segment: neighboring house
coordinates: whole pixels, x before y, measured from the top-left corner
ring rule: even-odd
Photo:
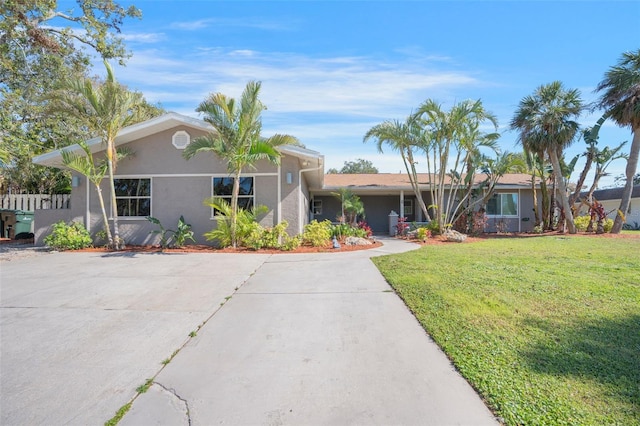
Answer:
[[[603,189],[594,191],[593,196],[596,200],[602,204],[604,209],[607,213],[609,218],[615,219],[621,201],[623,189],[622,187],[615,188]],[[640,184],[633,187],[629,211],[625,212],[626,223],[636,229],[640,229]],[[580,194],[580,198],[585,198],[588,194],[588,192],[584,192]],[[586,214],[583,207],[582,214]]]
[[[212,196],[230,197],[232,181],[226,165],[213,154],[198,154],[188,161],[183,158],[182,151],[192,140],[214,130],[209,124],[201,120],[174,113],[169,113],[123,129],[116,140],[116,146],[126,146],[132,155],[119,162],[116,171],[117,204],[120,234],[128,244],[158,244],[159,236],[149,232],[158,228],[145,218],[153,215],[168,229],[175,228],[180,215],[191,225],[198,243],[205,243],[204,234],[216,226],[213,209],[203,204],[204,200]],[[340,202],[330,194],[343,187],[349,188],[363,200],[367,221],[376,233],[389,233],[389,215],[393,211],[411,221],[424,221],[406,174],[324,175],[324,157],[317,152],[295,146],[282,146],[281,165],[275,165],[265,161],[258,163],[255,168],[242,171],[240,206],[266,205],[269,211],[259,222],[264,226],[272,226],[285,220],[289,223],[288,231],[293,234],[301,233],[305,224],[314,219],[335,221],[340,211]],[[505,175],[496,188],[496,194],[485,208],[489,218],[488,231],[528,232],[534,228],[533,198],[529,174]],[[95,188],[83,176],[73,173],[71,207],[63,210],[35,210],[35,244],[41,244],[53,224],[61,220],[82,222],[93,235],[103,229],[102,216]],[[34,158],[34,164],[64,168],[59,149]],[[103,157],[105,147],[98,137],[87,142],[96,157]],[[107,210],[111,210],[108,183],[105,178],[102,188]],[[425,188],[423,196],[426,204],[432,204],[425,183],[426,175],[420,175],[419,183]],[[64,148],[81,153],[78,145]],[[483,175],[477,175],[476,184],[484,179]]]
[[[347,188],[360,197],[364,205],[366,221],[375,233],[389,232],[389,215],[393,211],[410,222],[424,222],[424,218],[406,174],[330,174],[324,176],[324,188],[311,187],[313,197],[312,204],[314,217],[319,220],[327,220],[335,221],[341,210],[340,201],[331,194],[341,188]],[[485,208],[488,220],[486,232],[494,232],[498,230],[506,232],[531,232],[535,225],[535,219],[530,175],[522,174],[507,174],[501,178],[496,187],[495,194],[486,206],[478,206]],[[418,174],[418,183],[423,189],[422,196],[426,206],[432,205],[427,182],[428,174]],[[481,183],[485,177],[481,174],[477,174],[475,184]]]
[[[206,242],[202,235],[215,227],[214,210],[202,203],[205,199],[214,195],[230,198],[233,178],[229,176],[226,163],[222,163],[213,153],[201,153],[188,160],[182,158],[183,149],[195,138],[214,130],[207,122],[175,113],[169,113],[122,129],[116,140],[116,146],[126,146],[133,154],[118,163],[116,173],[117,202],[120,236],[129,244],[150,244],[159,242],[158,235],[150,234],[156,227],[147,220],[146,216],[155,216],[167,229],[174,229],[181,214],[190,225],[199,244]],[[261,220],[262,226],[272,226],[284,220],[288,221],[290,233],[300,233],[307,222],[310,203],[309,187],[323,187],[324,157],[317,152],[295,146],[280,147],[282,156],[280,166],[265,161],[259,162],[254,169],[243,170],[239,202],[241,206],[266,205],[270,211]],[[82,222],[93,234],[103,229],[102,216],[95,188],[82,176],[74,173],[72,180],[71,208],[66,210],[37,210],[35,214],[35,244],[41,244],[43,239],[50,231],[52,224],[61,220]],[[34,164],[63,168],[60,149],[35,157]],[[105,147],[98,137],[87,142],[91,149],[98,156],[103,155]],[[107,210],[110,211],[108,182],[105,178],[102,188]],[[64,148],[82,153],[78,145]]]

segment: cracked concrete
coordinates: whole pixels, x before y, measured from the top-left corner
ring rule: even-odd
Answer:
[[[192,425],[227,424],[276,424],[280,425],[351,424],[411,424],[434,425],[453,424],[498,425],[497,421],[468,383],[457,372],[446,357],[428,336],[370,261],[369,257],[383,251],[306,255],[279,255],[268,258],[235,294],[155,378],[166,387],[179,390],[179,396],[188,402]],[[166,400],[147,398],[142,395],[133,404],[131,412],[138,419],[148,419],[165,409]],[[412,245],[389,239],[385,252],[411,249]],[[145,424],[134,419],[125,424]],[[173,424],[167,420],[157,424]]]
[[[144,394],[139,395],[128,414],[118,424],[122,426],[157,425],[191,426],[188,403],[184,398],[180,397],[174,389],[168,388],[155,381]],[[149,405],[155,406],[155,410],[142,410],[138,407]]]
[[[131,410],[122,418],[121,425],[181,424],[496,424],[494,417],[426,334],[368,259],[372,256],[412,249],[416,246],[399,240],[385,240],[384,247],[360,252],[274,255],[248,254],[140,254],[104,257],[95,253],[57,253],[2,262],[0,274],[0,425],[101,424],[112,417],[120,407],[133,400]],[[136,388],[152,377],[154,381],[147,392],[136,397]],[[160,364],[179,348],[178,352],[167,366]],[[197,336],[188,338],[197,329]]]
[[[15,259],[0,265],[0,425],[103,424],[135,396],[137,387],[156,375],[162,367],[161,363],[189,339],[189,334],[220,309],[220,304],[242,284],[270,256],[262,254],[239,255],[229,254],[142,254],[104,257],[98,253],[52,253],[46,255]]]

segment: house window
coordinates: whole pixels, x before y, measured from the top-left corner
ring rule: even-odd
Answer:
[[[174,147],[181,150],[186,148],[187,144],[188,146],[190,142],[190,137],[189,133],[186,132],[181,130],[174,133],[172,137],[172,143]]]
[[[312,208],[313,215],[322,215],[322,200],[315,200],[314,198]]]
[[[254,205],[254,177],[240,177],[240,187],[238,199],[238,207],[244,209],[251,209]],[[225,199],[230,205],[233,188],[234,180],[236,178],[228,177],[213,178],[213,196]]]
[[[487,216],[518,216],[518,193],[500,193],[495,195],[487,202],[486,211]]]
[[[151,179],[147,178],[120,178],[114,180],[116,198],[117,214],[121,217],[146,217],[151,215]]]
[[[413,215],[413,199],[404,199],[404,214],[405,216],[409,216]]]

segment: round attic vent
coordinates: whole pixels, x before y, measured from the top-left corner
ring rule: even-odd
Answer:
[[[186,147],[190,142],[190,137],[189,133],[186,132],[181,130],[174,133],[172,137],[172,143],[176,149],[185,149]]]

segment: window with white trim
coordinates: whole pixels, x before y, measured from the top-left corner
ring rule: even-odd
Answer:
[[[254,177],[240,177],[240,188],[238,198],[238,207],[244,209],[251,209],[254,205]],[[234,180],[236,178],[230,177],[213,177],[213,196],[225,199],[230,205],[231,202]]]
[[[518,193],[497,193],[487,202],[486,209],[486,214],[489,216],[511,216],[518,217]]]
[[[151,178],[116,178],[114,182],[116,197],[116,206],[118,217],[146,217],[151,215]]]
[[[405,216],[408,216],[413,215],[413,209],[414,211],[413,205],[414,207],[413,200],[414,199],[404,199],[404,212]]]
[[[317,200],[315,199],[313,200],[312,211],[314,215],[322,215],[323,208],[323,204],[321,199]]]
[[[181,150],[186,148],[186,146],[188,146],[190,142],[190,134],[185,131],[182,130],[175,132],[172,137],[172,143],[174,147]]]

